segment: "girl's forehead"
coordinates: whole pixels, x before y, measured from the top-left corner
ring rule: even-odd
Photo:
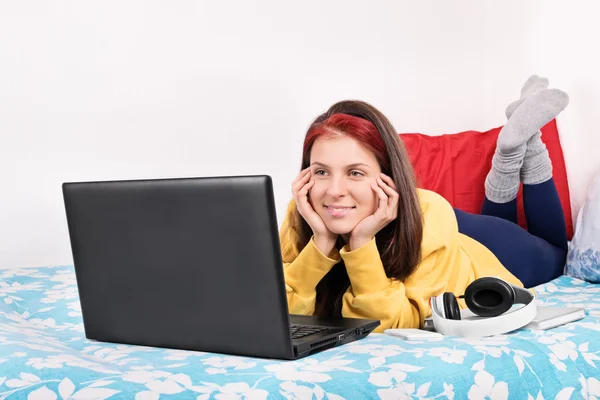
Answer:
[[[331,137],[322,137],[317,139],[313,145],[311,152],[311,163],[316,161],[325,164],[331,163],[347,165],[357,163],[363,163],[367,164],[374,163],[378,163],[374,153],[361,143],[355,139],[345,135]]]

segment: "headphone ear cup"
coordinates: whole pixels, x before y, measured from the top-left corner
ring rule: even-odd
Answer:
[[[470,311],[479,316],[486,317],[495,317],[504,313],[510,309],[514,303],[515,297],[513,288],[507,283],[500,279],[492,277],[484,277],[473,281],[466,289],[464,297],[466,304]]]
[[[453,293],[445,292],[443,295],[444,312],[447,319],[456,320],[461,320],[461,316],[460,311],[457,300]]]

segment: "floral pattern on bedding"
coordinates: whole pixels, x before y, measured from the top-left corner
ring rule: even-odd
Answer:
[[[520,330],[511,334],[478,339],[446,338],[410,342],[383,334],[372,334],[367,338],[296,361],[267,360],[208,353],[97,342],[85,339],[74,271],[70,265],[29,269],[0,270],[0,399],[278,399],[484,399],[585,399],[600,398],[600,286],[565,276],[537,288],[539,305],[586,305],[588,315],[585,319],[547,331]]]

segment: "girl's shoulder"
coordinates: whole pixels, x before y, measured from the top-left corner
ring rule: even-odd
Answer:
[[[436,249],[447,246],[456,241],[458,233],[458,227],[455,214],[453,209],[449,202],[443,197],[437,193],[429,190],[421,189],[417,189],[417,193],[422,212],[423,222],[423,245],[422,252],[428,253]]]
[[[454,215],[453,209],[449,202],[442,196],[439,194],[430,190],[425,189],[417,188],[417,194],[421,208],[424,217],[428,214],[450,214]]]

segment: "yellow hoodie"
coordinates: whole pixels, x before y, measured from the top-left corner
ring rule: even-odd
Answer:
[[[423,239],[421,247],[421,261],[413,274],[403,281],[387,277],[374,239],[360,248],[349,252],[347,245],[340,250],[334,249],[330,258],[321,253],[315,245],[312,238],[303,250],[298,248],[298,233],[289,223],[290,215],[296,208],[294,201],[290,202],[281,229],[281,244],[289,312],[293,314],[311,315],[315,310],[316,286],[335,264],[343,259],[351,284],[343,296],[342,316],[380,320],[381,324],[374,332],[381,332],[388,328],[422,328],[424,319],[432,314],[428,299],[447,291],[452,292],[456,295],[462,295],[469,283],[480,277],[495,276],[522,287],[522,283],[504,267],[491,251],[475,240],[458,232],[456,217],[450,204],[441,196],[431,191],[417,189],[420,204],[423,216]],[[459,299],[459,305],[464,308],[464,301]]]

